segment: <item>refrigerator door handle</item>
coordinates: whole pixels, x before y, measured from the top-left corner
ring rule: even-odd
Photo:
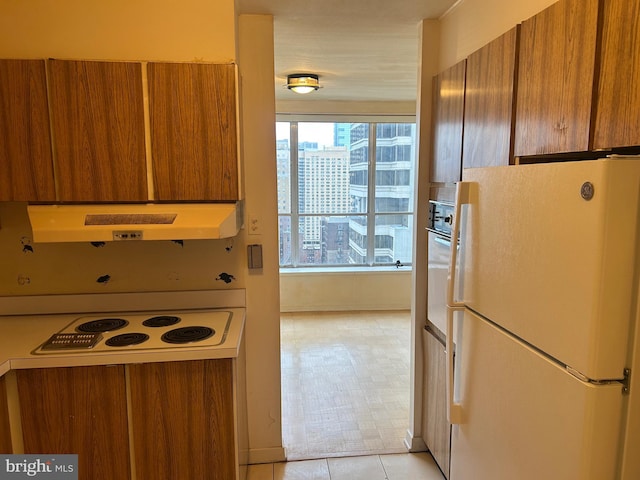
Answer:
[[[446,383],[447,405],[447,417],[450,424],[462,424],[462,404],[454,402],[454,355],[453,326],[454,312],[465,308],[447,306],[446,343]]]
[[[447,358],[446,369],[447,411],[448,420],[452,424],[458,424],[462,423],[462,405],[454,402],[454,353],[453,328],[454,312],[464,310],[465,306],[464,301],[456,302],[454,297],[455,285],[455,276],[457,260],[461,213],[462,205],[469,202],[469,182],[458,182],[456,185],[456,193],[455,212],[453,216],[453,222],[451,235],[452,241],[447,283],[447,304],[446,349]]]
[[[455,211],[453,217],[453,221],[451,234],[450,251],[447,282],[446,301],[448,307],[464,307],[464,302],[456,302],[454,297],[455,287],[455,279],[458,250],[460,226],[462,205],[469,203],[469,198],[470,182],[458,182],[456,185],[456,194]]]

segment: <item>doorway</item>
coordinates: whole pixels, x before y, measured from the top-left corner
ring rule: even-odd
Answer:
[[[382,311],[281,313],[282,411],[283,444],[289,460],[390,453],[406,453],[404,441],[409,423],[410,383],[410,337],[411,319],[410,310]]]

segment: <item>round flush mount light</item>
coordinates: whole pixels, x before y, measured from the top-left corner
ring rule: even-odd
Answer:
[[[296,93],[302,94],[306,94],[319,89],[320,88],[319,79],[318,75],[312,74],[292,74],[287,76],[287,88],[291,90]]]

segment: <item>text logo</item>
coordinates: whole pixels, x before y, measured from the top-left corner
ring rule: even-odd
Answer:
[[[27,455],[18,454],[14,455],[0,455],[0,480],[36,479],[47,480],[78,480],[78,456],[66,454],[62,455]]]

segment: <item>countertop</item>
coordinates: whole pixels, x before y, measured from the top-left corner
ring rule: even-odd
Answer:
[[[63,314],[40,314],[0,316],[0,376],[12,369],[17,369],[117,364],[123,364],[190,360],[233,358],[238,356],[245,320],[245,308],[220,308],[219,310],[232,312],[233,315],[225,341],[221,345],[206,347],[199,347],[195,344],[184,347],[172,347],[157,349],[136,349],[136,346],[124,347],[115,351],[74,353],[64,352],[36,356],[32,352],[49,338],[53,334],[58,332],[82,315],[77,313]]]

